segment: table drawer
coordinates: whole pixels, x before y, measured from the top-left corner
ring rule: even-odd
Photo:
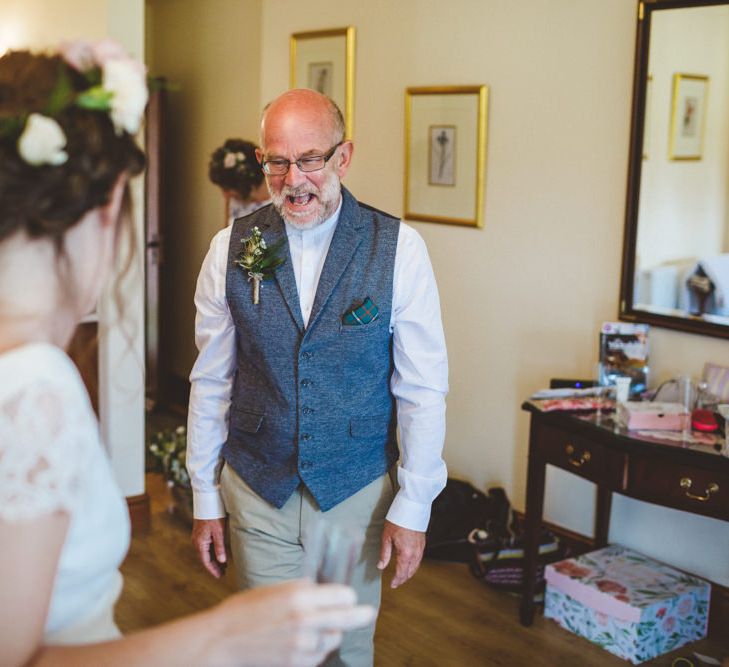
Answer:
[[[618,491],[624,487],[625,453],[607,448],[596,442],[545,424],[540,430],[539,441],[540,451],[546,462],[577,474],[591,481],[608,485]]]
[[[663,460],[658,457],[635,455],[630,458],[627,493],[635,498],[694,513],[729,520],[729,474]]]

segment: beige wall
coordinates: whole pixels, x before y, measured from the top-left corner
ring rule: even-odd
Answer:
[[[397,214],[402,214],[403,93],[406,86],[487,83],[491,88],[484,230],[414,223],[427,242],[440,287],[451,369],[446,456],[452,475],[468,478],[481,487],[503,483],[518,508],[524,507],[528,418],[518,407],[523,399],[554,376],[589,376],[597,357],[597,334],[600,324],[617,316],[628,143],[636,0],[451,0],[371,0],[365,3],[352,0],[279,0],[263,4],[261,99],[264,103],[288,86],[288,39],[291,32],[356,25],[357,43],[354,164],[346,183],[359,198]],[[618,498],[610,538],[729,583],[729,526]],[[679,370],[698,375],[705,360],[728,361],[727,342],[654,329],[652,333],[652,363],[656,382]],[[549,473],[547,516],[561,524],[591,532],[592,490],[589,484]]]
[[[165,143],[167,172],[166,231],[168,253],[165,267],[163,316],[173,347],[169,352],[173,372],[184,379],[189,375],[195,352],[193,336],[194,320],[193,294],[198,271],[212,235],[224,225],[224,202],[219,190],[208,181],[207,170],[210,154],[229,137],[240,137],[257,141],[260,100],[259,88],[261,0],[205,0],[147,0],[148,40],[151,71],[156,75],[163,75],[180,89],[168,94],[168,111]]]
[[[41,48],[55,45],[62,39],[84,38],[91,39],[100,39],[108,35],[107,28],[107,2],[96,2],[92,0],[65,0],[61,2],[50,0],[0,0],[0,54],[8,47],[26,47]]]
[[[641,269],[648,269],[665,262],[710,257],[722,251],[728,214],[726,184],[729,176],[729,5],[652,12],[649,73],[652,78],[647,142],[648,156],[642,163],[639,231],[637,251]],[[703,149],[701,160],[677,161],[668,159],[674,73],[699,74],[709,78]]]

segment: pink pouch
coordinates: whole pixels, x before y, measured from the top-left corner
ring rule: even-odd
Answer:
[[[653,402],[627,402],[618,404],[617,413],[618,421],[630,430],[670,430],[681,431],[690,426],[690,415],[681,404],[675,403]]]

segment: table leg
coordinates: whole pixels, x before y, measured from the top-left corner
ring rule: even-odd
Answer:
[[[544,500],[546,465],[544,458],[538,452],[536,428],[532,419],[530,438],[530,448],[528,468],[525,518],[523,588],[520,610],[520,623],[525,626],[529,626],[533,623],[534,611],[535,577],[537,568],[539,541],[541,529]]]
[[[594,539],[596,548],[601,548],[607,546],[610,520],[612,496],[612,490],[606,486],[602,486],[598,484],[596,491],[596,511],[595,516]]]

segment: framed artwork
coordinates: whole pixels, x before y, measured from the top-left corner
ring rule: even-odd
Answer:
[[[700,160],[702,156],[706,119],[706,112],[709,80],[708,76],[675,73],[673,77],[673,83],[672,106],[669,143],[669,160]]]
[[[290,88],[312,88],[332,98],[342,111],[345,121],[347,139],[351,139],[353,134],[354,68],[355,40],[355,27],[347,27],[291,34],[290,42]]]
[[[488,87],[484,85],[470,86],[415,87],[406,89],[405,107],[404,219],[448,223],[479,227],[483,227],[483,215],[487,126]]]
[[[456,126],[450,125],[431,125],[429,129],[429,185],[455,186],[456,146]]]

